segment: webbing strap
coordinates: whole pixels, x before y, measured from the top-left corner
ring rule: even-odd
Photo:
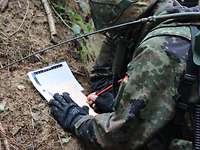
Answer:
[[[190,96],[191,98],[192,87],[198,80],[198,73],[199,69],[197,65],[194,64],[193,57],[193,50],[195,46],[195,36],[198,31],[199,31],[195,26],[191,26],[192,41],[191,48],[189,50],[188,54],[188,58],[186,62],[186,68],[182,75],[180,79],[180,81],[178,89],[178,95],[175,99],[177,103],[177,107],[181,109],[186,110],[188,109],[188,104]]]
[[[182,136],[184,135],[184,131],[182,127],[186,127],[187,126],[186,124],[185,113],[188,112],[192,112],[192,107],[190,103],[189,102],[192,92],[192,88],[194,84],[198,81],[198,70],[199,70],[198,66],[194,64],[193,57],[193,49],[195,45],[195,36],[198,30],[197,31],[195,26],[190,26],[192,38],[192,43],[188,53],[188,57],[186,63],[186,68],[184,72],[182,74],[178,88],[178,94],[174,97],[176,102],[176,113],[173,121],[175,126],[177,126],[178,132],[177,131],[177,136]]]
[[[113,8],[113,13],[115,13],[117,17],[120,13],[121,15],[130,5],[131,7],[132,2],[133,3],[135,2],[132,0],[122,0],[117,6]]]
[[[192,51],[193,49],[193,60],[196,65],[200,66],[200,30],[197,28],[192,28],[193,32],[197,33],[194,35],[193,46]]]

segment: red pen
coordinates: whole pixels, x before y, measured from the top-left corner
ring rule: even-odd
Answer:
[[[95,95],[98,96],[106,92],[112,88],[113,86],[113,84],[110,85],[102,90]],[[122,83],[121,82],[128,79],[128,78],[127,74],[125,77],[119,80],[118,79],[118,83]]]

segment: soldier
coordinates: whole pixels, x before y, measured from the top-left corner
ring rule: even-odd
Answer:
[[[198,5],[198,0],[178,0],[182,6],[183,5],[189,7],[193,7],[197,5]]]
[[[109,149],[123,149],[142,150],[147,149],[152,150],[183,149],[192,149],[191,143],[184,140],[192,140],[191,131],[187,124],[181,125],[185,120],[180,120],[176,119],[176,101],[184,98],[180,89],[181,78],[187,70],[186,67],[186,61],[192,46],[192,36],[191,32],[197,23],[190,18],[191,24],[186,20],[167,20],[163,22],[142,24],[138,26],[131,26],[110,31],[105,34],[107,38],[102,46],[101,52],[94,67],[91,78],[93,83],[92,85],[93,91],[100,91],[112,82],[114,87],[112,91],[98,96],[91,94],[88,99],[88,103],[93,106],[94,104],[99,114],[95,116],[90,116],[85,108],[82,108],[75,104],[68,93],[63,93],[63,95],[55,94],[53,99],[50,103],[52,114],[64,130],[70,131],[85,143],[96,148]],[[174,13],[193,11],[200,11],[199,7],[191,8],[182,7],[176,0],[139,0],[135,1],[127,0],[90,0],[92,15],[95,25],[97,29],[129,21],[135,20],[141,17],[147,17],[151,15],[160,15]],[[118,89],[117,82],[119,78],[124,78]],[[194,103],[197,98],[191,95]],[[182,138],[182,140],[173,140],[177,138]],[[196,84],[193,89],[197,89]],[[194,95],[198,92],[193,92]]]

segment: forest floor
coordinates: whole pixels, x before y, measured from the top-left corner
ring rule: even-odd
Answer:
[[[85,89],[88,89],[88,76],[84,68],[83,63],[77,59],[77,54],[73,44],[67,44],[51,51],[41,54],[41,58],[33,57],[24,61],[19,64],[6,69],[0,70],[0,122],[5,131],[6,132],[0,134],[0,150],[1,148],[3,139],[7,139],[11,150],[19,150],[23,149],[30,150],[60,150],[64,149],[69,150],[79,150],[83,149],[78,140],[62,130],[49,113],[49,107],[46,101],[42,99],[27,77],[28,72],[62,61],[67,61],[67,62],[77,79],[78,79]],[[46,14],[40,0],[10,0],[9,5],[5,12],[0,13],[0,66],[21,58],[39,49],[52,45],[50,37],[49,27]],[[70,31],[57,20],[56,25],[57,30],[60,40],[70,36]]]

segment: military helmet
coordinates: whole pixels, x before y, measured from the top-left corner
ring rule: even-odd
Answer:
[[[137,2],[139,1],[137,0],[90,0],[90,5],[92,16],[94,23],[95,26],[97,30],[103,28],[117,24],[129,21],[136,19],[144,13],[145,13],[145,11],[154,4],[155,4],[157,0],[145,0]]]

